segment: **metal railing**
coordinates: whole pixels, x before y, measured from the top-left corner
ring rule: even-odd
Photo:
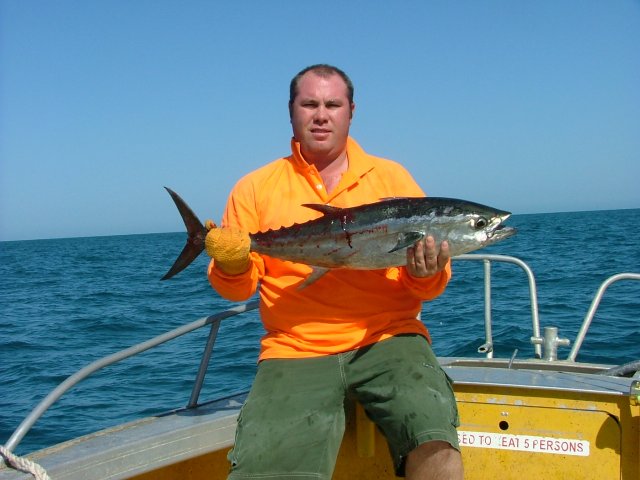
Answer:
[[[533,344],[536,358],[542,358],[553,361],[557,359],[555,352],[559,344],[568,345],[568,340],[557,338],[557,327],[545,327],[545,333],[555,332],[551,339],[540,336],[540,325],[536,282],[532,271],[528,265],[519,258],[502,255],[480,254],[467,254],[454,257],[453,260],[459,260],[484,261],[484,300],[485,322],[485,343],[478,348],[478,353],[486,353],[488,359],[493,357],[492,320],[491,287],[491,262],[498,262],[511,263],[519,266],[524,270],[528,278],[533,334],[531,342]],[[574,363],[604,294],[608,287],[614,283],[623,280],[640,280],[640,273],[619,273],[608,278],[601,284],[582,323],[571,350],[566,360]],[[542,353],[543,345],[545,351],[544,358]]]
[[[602,298],[605,292],[610,285],[621,280],[640,280],[640,274],[634,273],[620,273],[610,277],[602,283],[593,299],[581,326],[567,360],[571,361],[575,361],[575,360],[596,312]]]
[[[13,451],[39,418],[65,393],[78,383],[103,368],[143,352],[149,349],[208,325],[212,325],[205,350],[192,392],[188,407],[192,407],[196,405],[203,382],[219,326],[222,320],[258,308],[258,300],[242,305],[237,306],[220,313],[205,317],[155,337],[151,339],[100,359],[88,365],[66,379],[44,398],[30,413],[17,428],[5,444],[5,448],[9,451]]]
[[[530,304],[533,336],[540,337],[540,325],[536,282],[532,271],[528,265],[518,258],[504,255],[482,254],[466,254],[454,257],[453,260],[478,261],[483,261],[484,267],[484,304],[485,326],[485,343],[478,348],[478,353],[486,353],[486,358],[493,358],[492,314],[491,285],[491,262],[498,262],[514,264],[518,266],[524,271],[527,276],[529,288]],[[542,358],[542,346],[538,344],[534,344],[534,350],[536,358]]]

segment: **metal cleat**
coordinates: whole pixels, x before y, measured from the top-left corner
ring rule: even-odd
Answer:
[[[536,336],[531,336],[531,343],[535,345],[543,345],[543,359],[549,361],[555,361],[558,359],[557,354],[557,350],[559,346],[570,346],[570,340],[565,338],[558,338],[558,327],[544,327],[544,337]]]

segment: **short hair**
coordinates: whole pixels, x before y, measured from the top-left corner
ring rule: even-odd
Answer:
[[[289,105],[290,109],[298,93],[298,84],[301,77],[310,71],[319,76],[325,78],[336,74],[340,76],[345,83],[347,88],[347,95],[350,104],[353,104],[354,92],[354,87],[352,81],[346,73],[337,67],[327,64],[317,64],[306,67],[292,78],[290,85],[290,92]]]

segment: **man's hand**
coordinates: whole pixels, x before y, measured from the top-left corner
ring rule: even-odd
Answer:
[[[411,276],[420,278],[431,276],[443,270],[447,264],[450,258],[449,248],[447,240],[442,242],[438,251],[433,236],[428,236],[407,249],[407,271]]]
[[[212,225],[206,225],[210,229],[205,239],[205,245],[207,253],[213,258],[215,267],[228,275],[237,275],[246,272],[250,266],[250,259],[249,255],[250,247],[250,236],[245,232],[236,228],[218,228]]]

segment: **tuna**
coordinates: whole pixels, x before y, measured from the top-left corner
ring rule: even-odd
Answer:
[[[458,199],[439,197],[420,197],[416,198],[392,198],[350,208],[341,208],[323,204],[305,204],[304,206],[323,213],[319,218],[303,223],[250,235],[252,251],[278,259],[310,265],[317,271],[315,278],[328,269],[344,268],[368,270],[406,265],[406,249],[427,236],[433,236],[437,245],[446,239],[452,256],[471,252],[503,240],[516,233],[516,229],[502,224],[512,213],[476,203]],[[188,232],[188,239],[183,251],[162,280],[170,278],[188,266],[203,250],[207,230],[183,199],[170,189],[165,187],[173,199],[182,217]]]

